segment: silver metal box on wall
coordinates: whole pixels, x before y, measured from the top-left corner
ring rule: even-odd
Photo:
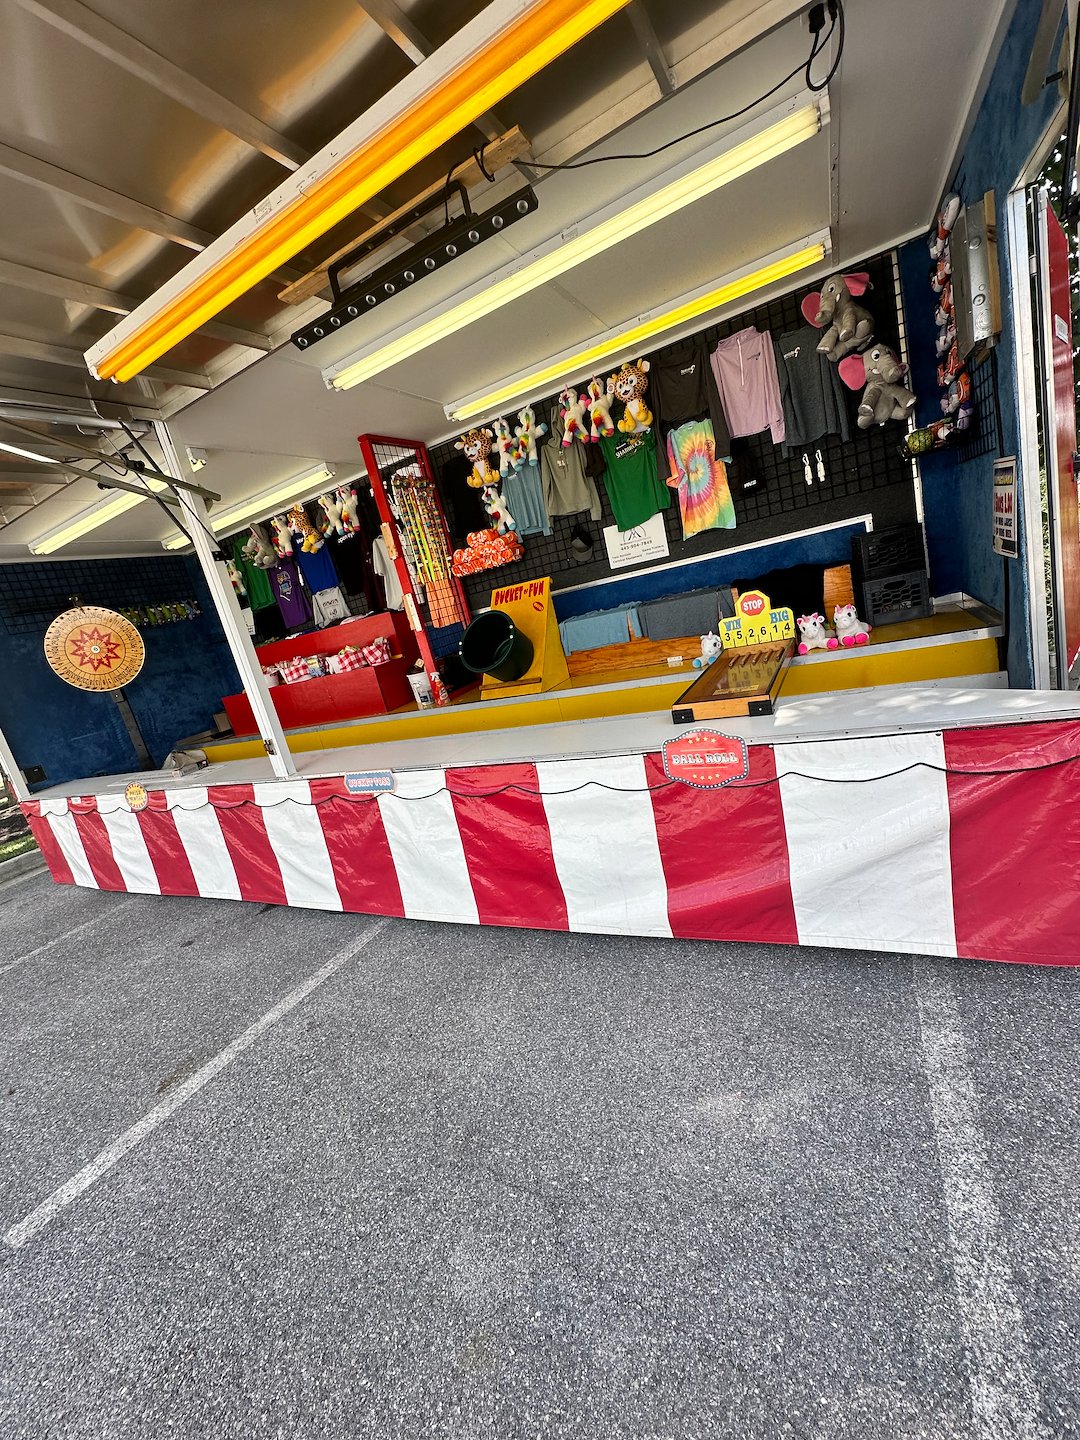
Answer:
[[[952,269],[953,302],[959,358],[963,361],[975,350],[993,343],[1001,328],[999,275],[996,239],[996,225],[993,191],[988,191],[980,201],[964,207],[957,218],[951,236],[950,250]]]

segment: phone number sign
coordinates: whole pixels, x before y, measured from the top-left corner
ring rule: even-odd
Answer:
[[[669,779],[700,789],[721,788],[733,782],[745,779],[749,773],[749,756],[747,744],[741,738],[728,736],[709,730],[695,730],[664,742],[662,753],[664,771]]]

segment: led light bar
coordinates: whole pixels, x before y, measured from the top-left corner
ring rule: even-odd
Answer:
[[[87,365],[98,378],[127,381],[422,161],[623,8],[631,0],[493,0],[485,9],[281,186],[86,352]]]
[[[349,389],[433,345],[670,216],[818,134],[829,113],[826,99],[807,104],[803,95],[772,111],[763,129],[761,119],[726,138],[704,165],[699,155],[682,167],[682,173],[659,189],[644,186],[536,250],[472,287],[466,296],[435,317],[402,330],[396,336],[327,368],[322,375],[329,389]]]
[[[318,466],[286,481],[271,489],[210,517],[212,530],[217,536],[249,522],[259,519],[296,503],[301,503],[335,476],[332,468],[323,463]],[[191,542],[180,531],[167,536],[160,542],[165,549],[171,550],[184,548]]]
[[[537,398],[556,392],[565,381],[588,373],[600,364],[613,364],[640,354],[646,343],[661,335],[674,341],[680,328],[731,303],[821,262],[830,251],[829,232],[823,232],[772,258],[732,275],[717,287],[692,292],[662,312],[643,316],[607,334],[585,349],[565,352],[537,370],[522,373],[497,389],[458,400],[444,409],[448,419],[458,422],[496,415],[512,401]]]
[[[37,453],[6,442],[0,442],[0,451],[47,466],[54,469],[62,468],[55,459],[51,459]]]
[[[469,214],[456,220],[373,273],[362,282],[348,287],[331,311],[292,335],[291,340],[299,349],[305,349],[419,281],[536,210],[537,198],[531,187],[523,187],[500,205],[479,215]]]
[[[29,550],[36,555],[49,555],[124,514],[143,503],[146,497],[123,491],[99,502],[29,543]],[[169,489],[163,482],[152,480],[146,480],[147,485],[154,491],[160,492]]]

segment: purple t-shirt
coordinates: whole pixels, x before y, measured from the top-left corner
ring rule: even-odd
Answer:
[[[290,558],[282,560],[268,572],[273,592],[286,628],[290,630],[299,628],[311,622],[313,614],[306,594],[301,585],[296,561]]]

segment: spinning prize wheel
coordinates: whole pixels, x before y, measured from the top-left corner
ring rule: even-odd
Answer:
[[[120,614],[102,607],[83,606],[63,613],[52,622],[45,636],[44,648],[47,661],[56,674],[68,684],[86,691],[113,691],[129,683],[138,675],[144,663],[145,653],[143,642],[136,628]]]

